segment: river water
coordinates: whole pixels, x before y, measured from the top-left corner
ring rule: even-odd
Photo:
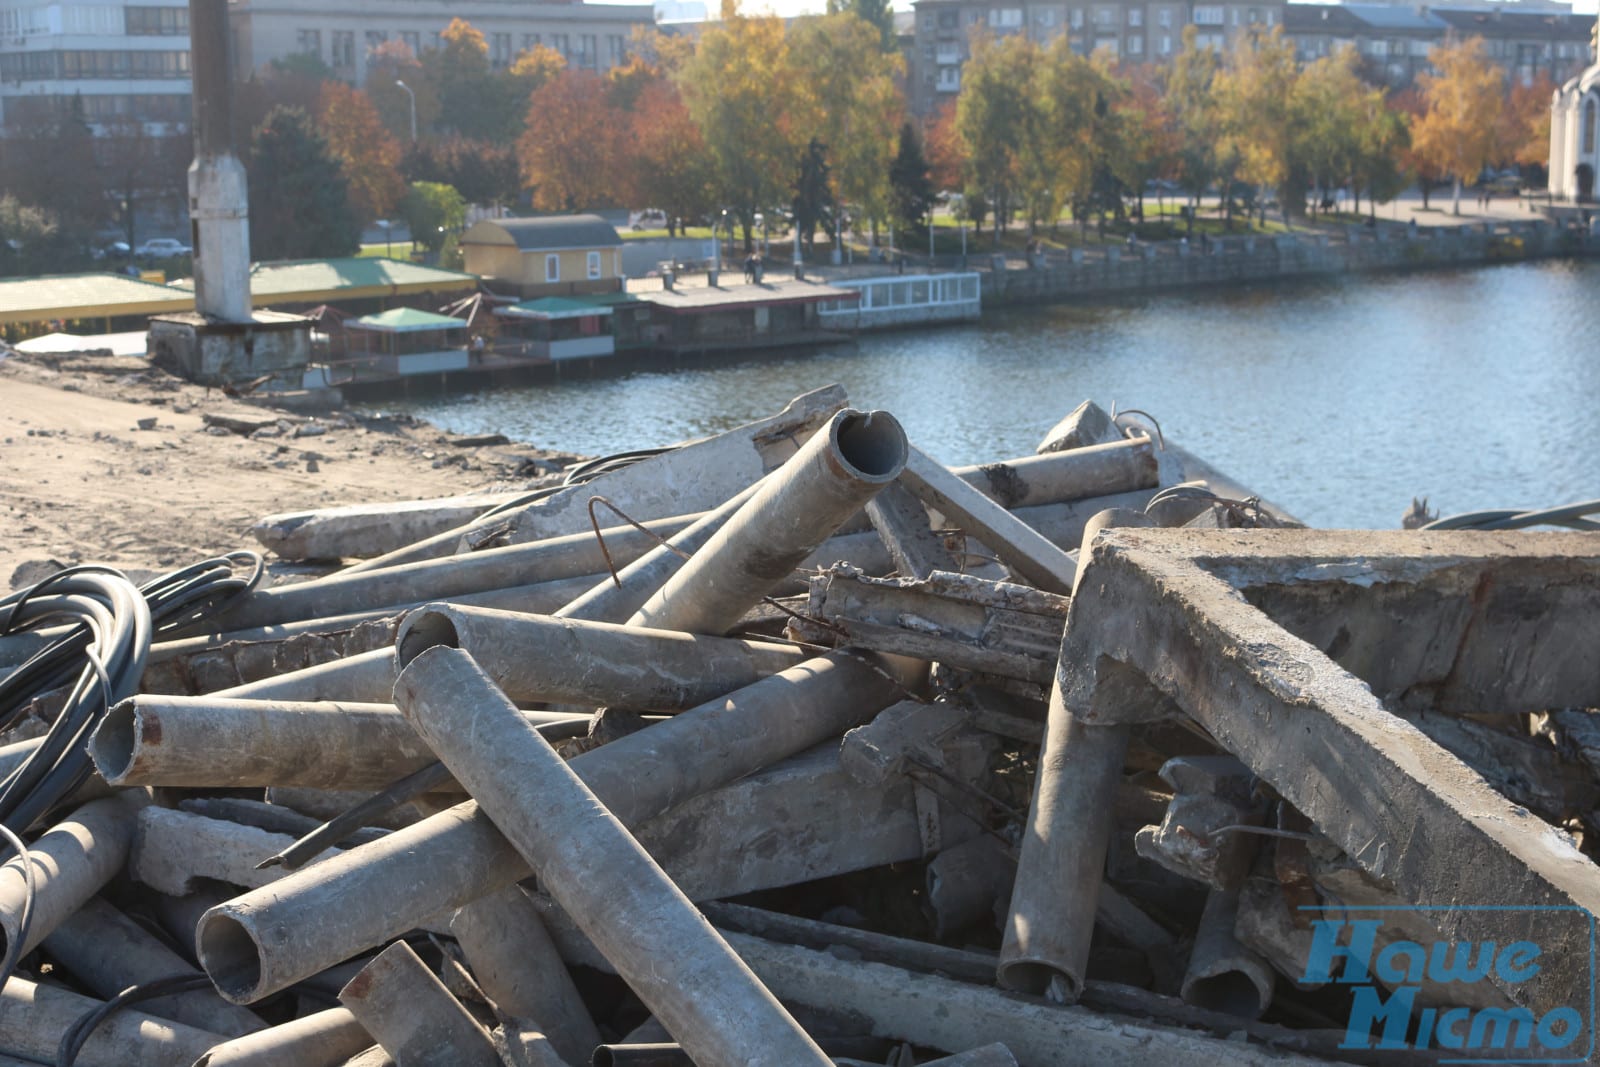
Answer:
[[[1600,264],[1553,262],[1147,297],[1091,306],[1062,306],[991,313],[980,325],[867,336],[853,345],[681,369],[391,404],[457,433],[498,433],[544,447],[595,455],[702,436],[771,413],[797,394],[835,381],[845,384],[854,406],[887,408],[926,452],[953,466],[1031,453],[1045,431],[1083,399],[1151,412],[1168,436],[1316,527],[1394,528],[1414,495],[1426,496],[1444,514],[1491,507],[1540,507],[1600,496]]]

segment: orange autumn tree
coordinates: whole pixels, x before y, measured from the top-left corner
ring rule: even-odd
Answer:
[[[570,211],[606,205],[615,202],[622,157],[621,121],[607,100],[602,79],[596,73],[568,68],[530,95],[524,132],[518,142],[518,158],[524,186],[531,190],[533,207],[547,211]]]
[[[714,206],[711,191],[711,166],[703,137],[674,85],[662,78],[640,85],[628,117],[629,139],[633,147],[621,172],[622,194],[636,208],[660,208],[667,213],[669,235],[674,234],[679,219],[694,219],[710,213]]]
[[[1497,137],[1505,94],[1504,73],[1487,57],[1483,38],[1473,37],[1457,43],[1436,46],[1429,51],[1429,63],[1436,73],[1424,73],[1418,77],[1425,109],[1421,117],[1413,123],[1411,136],[1414,149],[1434,170],[1451,175],[1454,181],[1453,213],[1458,215],[1462,183],[1476,181],[1481,171],[1495,158]]]
[[[1545,165],[1549,159],[1550,143],[1551,99],[1556,86],[1547,74],[1541,71],[1531,82],[1514,85],[1502,111],[1500,127],[1497,136],[1500,163],[1509,163],[1521,166]]]
[[[317,105],[317,124],[348,183],[351,207],[363,221],[390,216],[405,194],[405,184],[400,173],[401,149],[399,142],[386,128],[372,100],[362,91],[340,82],[323,82]]]

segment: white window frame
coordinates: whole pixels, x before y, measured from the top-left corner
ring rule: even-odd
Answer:
[[[587,254],[587,275],[589,280],[598,280],[602,277],[601,254],[597,251],[589,251]]]
[[[547,253],[545,267],[545,283],[555,283],[560,281],[560,256],[556,253]]]
[[[1143,11],[1138,8],[1130,8],[1128,11],[1128,25],[1131,27],[1142,27],[1143,23]]]

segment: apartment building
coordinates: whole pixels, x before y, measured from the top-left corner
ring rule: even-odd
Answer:
[[[230,21],[234,39],[236,69],[243,77],[275,60],[302,52],[320,57],[339,78],[359,85],[365,80],[368,53],[386,41],[401,40],[415,53],[439,46],[441,33],[455,17],[466,20],[484,34],[493,68],[508,68],[520,53],[540,44],[560,52],[572,67],[601,71],[625,63],[634,29],[655,25],[651,4],[528,3],[523,0],[332,0],[314,5],[298,0],[230,0]]]
[[[1488,56],[1506,69],[1509,76],[1526,85],[1542,73],[1558,84],[1581,70],[1589,62],[1589,39],[1594,17],[1573,15],[1566,4],[1530,4],[1525,0],[1512,10],[1501,4],[1470,3],[1424,6],[1377,4],[1290,4],[1285,10],[1285,30],[1295,41],[1299,58],[1307,63],[1349,45],[1360,53],[1369,79],[1394,87],[1409,85],[1428,67],[1427,56],[1431,48],[1449,39],[1482,36]]]
[[[1183,27],[1194,23],[1201,43],[1225,49],[1235,36],[1253,26],[1269,27],[1283,23],[1284,1],[1178,3],[1141,0],[1112,0],[1108,2],[1027,2],[1023,0],[918,0],[908,96],[913,112],[925,115],[960,91],[961,70],[977,37],[1025,34],[1044,45],[1066,34],[1074,50],[1086,55],[1101,49],[1132,62],[1167,62],[1180,50]]]
[[[141,121],[158,133],[170,125],[187,123],[191,112],[189,62],[188,9],[185,3],[131,0],[49,0],[0,2],[0,52],[0,124],[26,123],[80,100],[87,120],[97,127],[126,118]]]

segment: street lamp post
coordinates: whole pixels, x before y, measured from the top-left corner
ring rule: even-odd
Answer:
[[[715,255],[715,271],[719,280],[722,267],[722,252],[721,241],[718,236],[717,227],[720,222],[728,222],[728,211],[722,208],[720,220],[714,220],[712,229]],[[731,223],[729,223],[729,231],[731,239]]]
[[[414,91],[402,80],[396,79],[395,84],[407,92],[410,105],[410,117],[411,139],[414,144],[417,140],[417,124],[416,101]]]

